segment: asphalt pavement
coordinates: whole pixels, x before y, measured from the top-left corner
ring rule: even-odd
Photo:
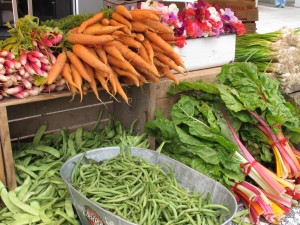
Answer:
[[[256,22],[257,26],[257,33],[265,33],[275,31],[285,26],[285,27],[294,28],[300,28],[300,8],[298,8],[291,6],[287,6],[284,8],[276,8],[274,5],[270,4],[266,4],[260,3],[258,4],[259,16],[259,20]]]

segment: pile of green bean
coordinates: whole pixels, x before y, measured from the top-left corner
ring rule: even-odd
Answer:
[[[92,161],[87,164],[79,160],[72,172],[72,185],[85,196],[90,199],[103,208],[131,222],[141,225],[172,225],[176,224],[209,225],[213,225],[222,224],[222,222],[229,212],[228,208],[222,205],[212,204],[209,195],[203,196],[203,194],[195,193],[183,188],[176,180],[171,169],[166,173],[160,166],[152,164],[139,157],[132,156],[127,152],[122,152],[118,156],[102,162],[97,163]]]
[[[145,148],[149,147],[145,134],[139,135],[134,135],[134,123],[128,131],[119,121],[114,120],[111,115],[107,124],[101,129],[98,128],[102,115],[102,110],[92,130],[87,130],[81,127],[67,135],[66,129],[62,129],[60,133],[52,134],[45,134],[48,125],[42,125],[36,134],[32,142],[28,143],[17,143],[13,145],[17,182],[19,186],[15,190],[8,191],[0,181],[0,225],[21,225],[26,224],[35,225],[39,224],[56,225],[78,225],[80,224],[73,209],[67,188],[59,173],[62,164],[69,158],[87,150],[102,147],[123,145],[124,146],[137,146]]]

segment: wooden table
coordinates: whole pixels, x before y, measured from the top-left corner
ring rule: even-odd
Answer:
[[[53,122],[57,126],[50,129],[58,131],[61,127],[68,127],[70,122],[73,127],[75,125],[88,127],[88,125],[93,123],[96,119],[99,108],[103,103],[96,100],[93,94],[84,97],[83,103],[78,100],[70,101],[69,92],[59,92],[61,93],[44,94],[24,99],[8,98],[0,101],[0,176],[0,180],[10,189],[14,189],[16,186],[15,170],[11,142],[12,135],[16,138],[24,134],[19,130],[24,128],[24,132],[30,128],[32,133],[38,128],[30,126],[36,126],[41,124],[34,124],[36,120],[40,123],[47,120],[47,113],[50,118],[49,127]],[[156,109],[160,109],[164,114],[168,114],[171,106],[176,99],[167,95],[168,88],[174,82],[168,79],[161,79],[160,83],[156,84],[150,83],[139,88],[131,86],[125,89],[129,98],[131,99],[130,106],[122,101],[116,101],[111,99],[109,95],[105,96],[104,91],[100,92],[100,96],[105,104],[105,108],[113,114],[116,119],[120,121],[125,127],[129,127],[133,120],[138,120],[136,129],[136,133],[143,132],[145,123],[150,120],[154,119]],[[191,81],[200,80],[211,82],[215,81],[215,76],[221,71],[220,67],[189,72],[187,76],[178,75],[180,81]],[[28,123],[23,123],[22,118],[17,120],[18,125],[10,124],[12,130],[9,129],[9,117],[15,117],[21,113],[28,117],[32,117]],[[28,112],[40,109],[44,117],[39,119]],[[81,107],[83,112],[79,112],[74,115],[65,113],[71,107],[70,111]],[[54,102],[51,107],[44,102]],[[107,112],[103,120],[104,122],[108,116]],[[17,135],[13,134],[17,129],[18,131]],[[92,117],[96,117],[93,122]],[[33,105],[34,109],[29,107]],[[50,113],[46,112],[51,109]],[[54,112],[57,115],[53,116]],[[95,106],[94,108],[89,106]],[[14,108],[19,107],[19,109]]]

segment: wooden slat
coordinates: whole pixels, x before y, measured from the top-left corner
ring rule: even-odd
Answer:
[[[6,178],[4,165],[3,156],[1,144],[1,140],[0,142],[0,180],[6,187]]]
[[[15,188],[16,186],[15,170],[14,166],[13,155],[12,151],[11,142],[8,124],[7,112],[6,107],[0,107],[0,119],[1,123],[0,130],[0,137],[2,148],[4,163],[6,178],[7,185],[10,190]]]

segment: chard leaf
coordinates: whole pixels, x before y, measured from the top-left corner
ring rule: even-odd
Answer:
[[[218,94],[218,90],[215,86],[214,83],[204,82],[200,80],[199,81],[191,82],[180,82],[178,85],[174,84],[169,88],[169,92],[167,93],[174,95],[172,94],[177,94],[182,92],[193,91],[202,91],[213,94]]]

